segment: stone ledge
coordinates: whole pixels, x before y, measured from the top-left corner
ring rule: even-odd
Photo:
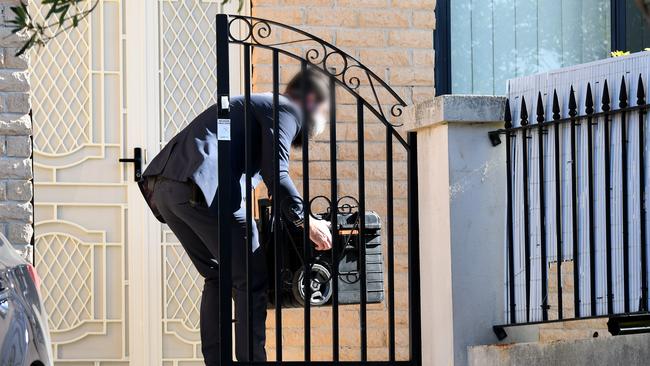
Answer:
[[[595,338],[587,340],[569,341],[559,341],[547,343],[538,342],[534,343],[510,344],[468,347],[469,366],[493,366],[524,365],[531,366],[560,365],[581,366],[604,365],[646,365],[650,355],[650,334],[640,334],[602,338]]]
[[[506,98],[497,96],[465,95],[442,95],[428,101],[416,104],[405,109],[403,120],[406,129],[412,131],[431,126],[444,123],[495,123],[503,121]]]

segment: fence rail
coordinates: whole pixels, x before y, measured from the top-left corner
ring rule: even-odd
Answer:
[[[579,86],[578,93],[572,85],[568,91],[538,92],[536,101],[527,101],[523,96],[506,104],[504,128],[496,132],[505,135],[507,182],[506,240],[507,250],[506,292],[508,308],[506,312],[509,325],[648,312],[648,252],[646,203],[648,160],[647,105],[643,74],[628,80],[624,74],[617,88],[611,90],[607,80]],[[529,105],[534,105],[535,118],[529,118]]]

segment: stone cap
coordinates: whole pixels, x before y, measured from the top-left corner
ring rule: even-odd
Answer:
[[[404,127],[406,130],[413,131],[423,128],[446,123],[492,123],[503,122],[506,99],[505,97],[484,95],[445,95],[436,97],[431,100],[416,104],[405,109],[403,120],[405,124]]]

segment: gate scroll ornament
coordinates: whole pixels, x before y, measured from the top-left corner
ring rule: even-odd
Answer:
[[[324,40],[297,28],[274,21],[246,16],[238,15],[229,15],[229,39],[231,43],[254,46],[273,50],[298,60],[306,60],[310,66],[332,78],[338,84],[357,97],[362,99],[365,106],[373,112],[393,133],[403,145],[407,144],[394,129],[403,125],[389,122],[390,118],[400,118],[407,104],[388,84],[357,59]],[[288,48],[283,46],[302,47],[302,55],[297,54]],[[365,95],[361,89],[362,84],[370,87],[369,96]],[[378,92],[383,92],[388,95],[388,100],[381,101]],[[284,41],[276,41],[286,35],[292,39]],[[240,32],[232,32],[233,29],[244,29]],[[383,109],[388,105],[388,115]]]

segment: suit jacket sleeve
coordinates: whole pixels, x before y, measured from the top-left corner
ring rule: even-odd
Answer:
[[[293,182],[289,174],[289,164],[291,144],[293,140],[300,130],[300,120],[296,112],[292,107],[285,104],[280,104],[278,113],[279,115],[279,143],[277,156],[279,160],[279,178],[278,197],[271,197],[278,200],[280,209],[284,217],[298,226],[301,226],[303,222],[303,210],[302,199]],[[261,174],[264,182],[272,194],[275,174],[274,169],[274,139],[273,122],[272,113],[256,113],[256,119],[261,126],[262,155],[261,160]]]

